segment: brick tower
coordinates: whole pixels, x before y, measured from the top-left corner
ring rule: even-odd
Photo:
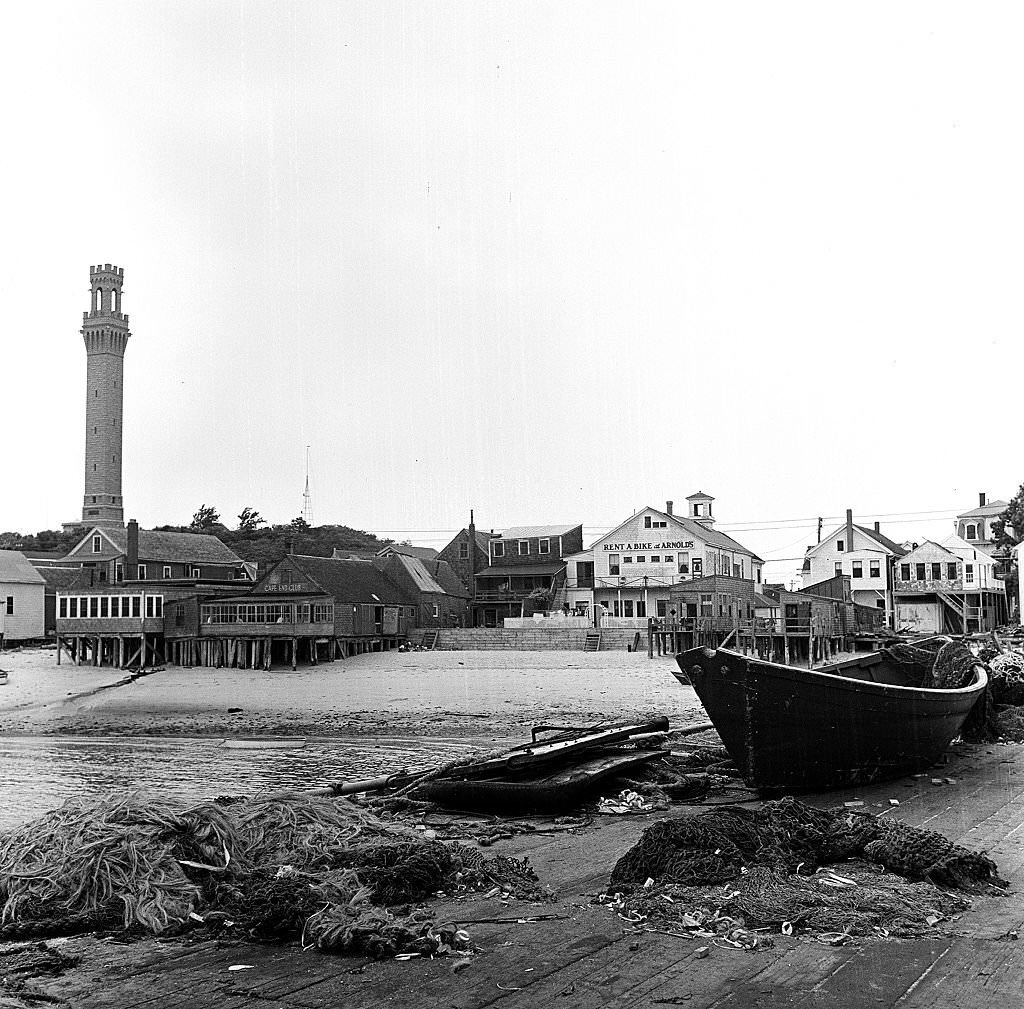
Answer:
[[[123,527],[122,469],[123,358],[130,335],[127,315],[120,312],[124,269],[107,264],[90,267],[91,309],[83,314],[82,334],[87,352],[87,384],[85,476],[82,523],[89,526]]]

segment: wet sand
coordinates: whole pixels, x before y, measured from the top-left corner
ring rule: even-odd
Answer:
[[[118,687],[127,671],[56,663],[55,649],[26,649],[0,654],[0,668],[10,672],[8,685],[0,688],[0,732],[33,734],[220,735],[296,734],[315,735],[457,736],[502,739],[521,735],[536,723],[586,724],[605,719],[642,719],[664,713],[675,727],[706,719],[692,688],[680,686],[671,673],[675,660],[625,652],[390,652],[369,654],[298,670],[187,669],[170,666]]]

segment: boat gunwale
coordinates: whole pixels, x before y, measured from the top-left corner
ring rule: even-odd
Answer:
[[[845,689],[862,692],[864,688],[872,688],[870,692],[882,695],[891,693],[921,698],[936,699],[970,695],[982,692],[988,684],[988,674],[980,662],[973,664],[973,679],[968,685],[957,688],[919,687],[903,686],[831,673],[818,669],[808,669],[748,656],[728,648],[703,648],[677,653],[676,658],[677,669],[671,669],[673,675],[682,682],[687,673],[679,661],[680,657],[699,651],[707,658],[713,658],[721,652],[760,667],[766,667],[766,671],[784,673],[788,679],[802,679],[806,682],[820,681],[815,685],[831,688],[843,685]]]

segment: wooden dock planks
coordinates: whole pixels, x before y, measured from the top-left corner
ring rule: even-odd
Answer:
[[[322,1009],[339,1004],[354,1009],[384,1005],[392,1009],[467,1009],[537,1007],[639,1009],[650,1006],[683,1004],[693,1007],[808,1007],[834,1003],[849,1007],[976,1009],[1017,1003],[1024,981],[1024,943],[1005,936],[1024,921],[1024,907],[1016,894],[993,899],[982,898],[948,930],[922,940],[832,947],[775,935],[775,949],[755,953],[712,947],[707,958],[697,959],[695,949],[708,942],[632,930],[607,907],[591,902],[605,888],[612,865],[655,819],[700,811],[683,807],[649,817],[599,817],[597,826],[579,834],[521,835],[494,848],[496,853],[528,855],[543,881],[557,891],[558,903],[538,906],[472,898],[439,904],[440,915],[454,919],[560,914],[562,920],[468,925],[473,941],[484,950],[456,973],[457,958],[377,963],[284,947],[143,942],[131,947],[104,947],[93,940],[71,940],[89,952],[80,969],[41,984],[48,993],[80,1009],[243,1009]],[[1011,885],[1020,886],[1024,871],[1024,748],[1008,746],[957,747],[934,777],[955,779],[955,784],[932,785],[930,776],[807,797],[820,806],[863,800],[865,809],[936,830],[971,848],[988,848]],[[251,970],[231,972],[226,969],[234,963],[254,964]]]

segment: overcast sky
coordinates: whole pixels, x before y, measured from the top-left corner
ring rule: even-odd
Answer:
[[[1024,198],[1022,15],[1016,3],[486,3],[76,2],[8,8],[0,48],[5,107],[3,175],[3,447],[0,528],[30,532],[81,517],[86,356],[79,332],[91,263],[123,266],[132,333],[125,360],[124,510],[142,524],[187,523],[200,503],[214,504],[229,525],[247,504],[275,523],[300,515],[308,444],[315,524],[339,523],[440,547],[474,512],[481,527],[584,522],[589,539],[643,507],[707,490],[723,527],[767,559],[800,557],[820,516],[874,520],[896,539],[944,536],[980,491],[1008,499],[1024,479],[1020,449]],[[795,565],[785,559],[768,573],[784,578]]]

